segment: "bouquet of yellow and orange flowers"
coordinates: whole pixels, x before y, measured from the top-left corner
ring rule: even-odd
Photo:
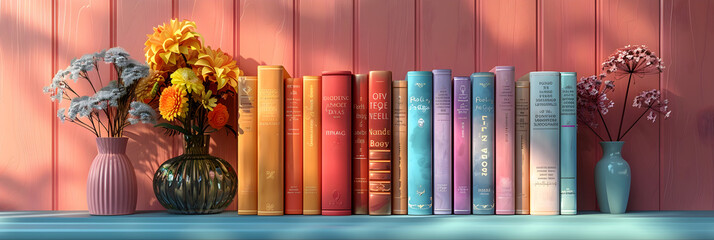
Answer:
[[[202,135],[226,128],[235,134],[235,129],[228,124],[229,114],[225,102],[238,91],[238,76],[243,74],[231,56],[223,52],[219,48],[215,50],[201,43],[201,36],[196,30],[196,24],[191,21],[179,21],[174,19],[167,23],[156,27],[145,43],[145,54],[150,70],[150,77],[143,79],[139,84],[137,91],[138,97],[146,102],[158,100],[158,110],[163,119],[169,121],[156,126],[166,128],[169,134]]]

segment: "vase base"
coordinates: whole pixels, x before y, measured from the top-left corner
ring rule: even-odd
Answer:
[[[219,209],[203,210],[197,211],[199,210],[182,210],[168,209],[167,212],[172,214],[189,215],[199,215],[216,214],[221,213],[225,210],[223,209]]]
[[[116,216],[127,215],[131,215],[135,213],[135,211],[124,212],[108,213],[103,213],[91,212],[90,210],[89,214],[92,216]]]

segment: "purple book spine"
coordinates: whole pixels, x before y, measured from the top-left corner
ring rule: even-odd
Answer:
[[[433,119],[434,125],[433,131],[434,141],[433,149],[434,163],[434,214],[452,214],[452,141],[452,109],[451,70],[445,69],[433,70],[434,78],[434,89],[433,87],[434,105]]]
[[[495,108],[495,162],[496,182],[495,186],[496,196],[496,214],[515,214],[515,130],[515,75],[513,66],[496,66],[490,71],[495,73]]]
[[[453,100],[453,111],[454,115],[453,130],[453,137],[454,151],[453,155],[454,161],[453,179],[454,189],[454,214],[471,214],[471,152],[471,83],[469,77],[462,77],[458,76],[454,77]]]

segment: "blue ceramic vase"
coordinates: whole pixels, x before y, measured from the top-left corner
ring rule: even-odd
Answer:
[[[598,204],[601,212],[617,214],[625,213],[629,197],[631,181],[631,170],[629,164],[621,157],[621,150],[624,142],[620,141],[613,141],[609,142],[600,142],[603,152],[603,156],[601,160],[597,162],[595,169],[595,181]]]

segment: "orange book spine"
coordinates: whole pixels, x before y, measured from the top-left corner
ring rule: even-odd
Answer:
[[[257,78],[254,76],[242,76],[238,78],[241,83],[239,91],[239,114],[240,112],[239,125],[244,132],[238,136],[238,164],[237,168],[239,180],[238,183],[238,215],[253,215],[257,214],[257,181],[258,183],[257,168],[258,153],[257,144],[257,115],[256,111],[257,101]]]
[[[284,211],[284,133],[284,110],[283,106],[284,90],[284,80],[285,76],[283,66],[258,66],[258,89],[257,93],[258,101],[258,145],[258,215],[283,215]]]
[[[302,111],[303,107],[302,78],[288,78],[285,84],[285,122],[286,126],[285,131],[285,181],[286,186],[285,191],[285,214],[303,214],[303,198],[302,194],[303,184],[303,135],[302,127],[303,121],[303,116]]]
[[[407,115],[408,103],[407,82],[404,80],[393,81],[392,94],[392,110],[393,124],[392,128],[393,132],[392,137],[393,140],[392,145],[392,214],[399,215],[403,215],[407,214],[408,195],[407,188],[407,145],[408,141],[407,136]]]
[[[303,214],[308,215],[321,215],[321,124],[321,76],[304,76],[303,79]]]
[[[369,151],[368,142],[368,110],[367,106],[369,101],[369,78],[367,74],[355,74],[353,81],[353,112],[352,121],[353,129],[352,154],[353,152],[352,160],[353,192],[352,196],[353,200],[352,202],[353,214],[360,215],[369,214],[369,184],[368,180],[369,176],[369,162],[368,157]]]

